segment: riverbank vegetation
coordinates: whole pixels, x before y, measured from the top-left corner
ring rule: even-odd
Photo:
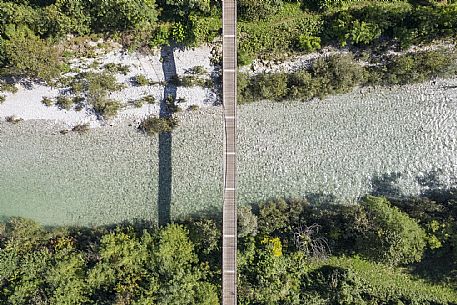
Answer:
[[[311,205],[305,200],[273,200],[239,210],[238,272],[240,304],[430,304],[455,304],[457,300],[455,275],[457,268],[456,191],[447,191],[420,197],[389,200],[383,197],[366,196],[358,205]],[[31,221],[14,218],[0,225],[0,301],[5,304],[218,304],[220,299],[221,232],[220,221],[218,217],[188,219],[160,228],[144,222],[107,227],[46,229]]]
[[[221,1],[210,2],[205,0],[176,2],[165,0],[158,1],[150,0],[71,1],[67,0],[43,1],[29,0],[0,2],[0,13],[3,21],[0,27],[0,65],[3,73],[16,74],[48,80],[66,69],[61,59],[69,54],[62,43],[68,35],[97,39],[103,37],[117,41],[131,49],[158,46],[171,43],[180,43],[191,47],[213,41],[221,32]],[[405,1],[386,2],[382,1],[306,1],[295,3],[283,0],[242,0],[238,5],[239,25],[239,64],[247,64],[255,58],[269,56],[279,56],[292,53],[304,53],[314,51],[328,45],[346,45],[381,50],[390,47],[403,49],[413,44],[429,43],[437,39],[455,38],[457,30],[457,3],[436,2],[432,0],[412,4]]]
[[[242,103],[263,99],[280,101],[285,100],[308,100],[316,97],[323,98],[328,95],[346,93],[358,86],[385,86],[411,84],[441,77],[448,77],[457,75],[457,54],[455,50],[449,49],[440,49],[442,50],[427,51],[397,55],[385,56],[369,62],[362,62],[351,54],[335,55],[318,58],[308,67],[303,67],[294,72],[276,72],[264,73],[251,76],[247,74],[240,74],[238,80],[238,101]]]

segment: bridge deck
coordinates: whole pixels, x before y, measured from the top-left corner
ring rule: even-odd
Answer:
[[[233,305],[237,304],[236,278],[237,278],[236,265],[237,239],[237,213],[235,196],[236,180],[236,94],[237,70],[236,21],[236,0],[223,0],[223,94],[224,116],[224,193],[223,216],[223,240],[222,293],[222,305]]]

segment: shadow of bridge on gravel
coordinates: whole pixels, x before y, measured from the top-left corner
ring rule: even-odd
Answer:
[[[159,148],[158,152],[159,162],[158,200],[157,204],[158,210],[158,222],[159,226],[167,225],[170,221],[172,182],[172,133],[170,132],[159,133]],[[170,99],[176,100],[177,90],[176,82],[174,81],[177,77],[176,67],[174,55],[174,46],[165,46],[161,48],[162,67],[165,84],[163,98],[160,105],[160,118],[169,118],[172,114],[167,104],[167,98]]]

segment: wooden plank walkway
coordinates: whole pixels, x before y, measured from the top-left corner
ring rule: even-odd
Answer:
[[[224,116],[224,190],[223,217],[223,233],[222,286],[222,305],[237,305],[237,300],[236,280],[237,276],[236,263],[237,243],[237,228],[236,187],[236,109],[237,57],[236,34],[236,0],[223,0],[223,94]]]

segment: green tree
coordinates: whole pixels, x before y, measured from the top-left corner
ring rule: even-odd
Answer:
[[[246,206],[242,206],[238,208],[237,213],[238,233],[238,237],[243,238],[251,236],[256,236],[258,231],[258,229],[257,216],[253,214],[252,209],[251,207]]]
[[[159,304],[181,305],[186,304],[190,305],[195,304],[218,304],[218,299],[216,288],[214,285],[204,281],[206,274],[205,268],[201,268],[197,267],[198,258],[194,251],[194,246],[190,240],[187,231],[183,226],[172,224],[160,231],[158,248],[155,253],[161,280],[161,286],[158,292],[158,296]]]
[[[45,7],[41,10],[40,19],[41,31],[43,35],[61,37],[69,33],[81,35],[89,34],[91,31],[90,25],[91,17],[88,13],[88,9],[84,1],[78,0],[56,0],[54,4]]]
[[[58,76],[62,70],[62,66],[60,62],[58,50],[48,42],[39,38],[29,29],[25,26],[18,26],[10,25],[6,30],[5,35],[9,38],[3,41],[4,51],[8,68],[11,73],[29,77],[34,77],[48,81]]]
[[[356,247],[360,253],[371,259],[391,265],[407,264],[417,262],[421,260],[425,250],[427,237],[425,232],[414,219],[410,218],[406,213],[402,212],[396,207],[392,207],[387,199],[382,197],[367,196],[361,203],[367,215],[368,222],[356,243]]]

